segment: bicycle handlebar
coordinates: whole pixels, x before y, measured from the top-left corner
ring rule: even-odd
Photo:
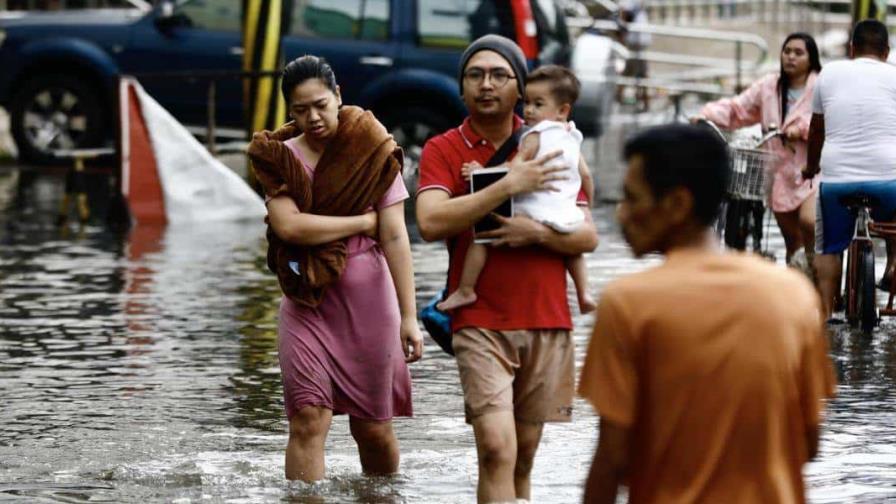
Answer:
[[[721,139],[727,143],[728,140],[720,128],[713,122],[703,117],[698,117],[696,123],[698,124],[702,124],[706,125],[716,133],[719,137]]]
[[[760,148],[766,144],[766,143],[775,138],[780,138],[785,141],[786,139],[784,132],[780,130],[775,127],[771,127],[768,131],[760,140],[757,144],[755,148]]]
[[[776,125],[772,125],[769,129],[760,139],[754,148],[758,149],[764,146],[766,143],[775,138],[785,139],[784,132],[778,129]],[[724,141],[728,144],[728,140],[719,126],[712,121],[705,118],[701,117],[697,119],[697,124],[704,124],[708,126]]]

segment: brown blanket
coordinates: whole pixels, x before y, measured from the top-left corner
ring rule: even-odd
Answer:
[[[344,106],[339,112],[339,127],[319,159],[312,182],[294,154],[283,142],[302,133],[292,121],[274,132],[264,131],[254,134],[248,152],[258,179],[265,193],[270,197],[285,195],[292,197],[301,212],[318,215],[337,216],[361,215],[379,201],[401,171],[403,159],[402,152],[392,137],[370,112],[354,106]],[[303,246],[286,242],[278,237],[268,225],[267,234],[269,245],[267,260],[268,266],[277,276],[284,295],[303,306],[314,307],[320,303],[328,285],[338,280],[344,270],[346,262],[346,239],[317,246]],[[289,267],[289,261],[297,261],[301,275],[296,275]]]

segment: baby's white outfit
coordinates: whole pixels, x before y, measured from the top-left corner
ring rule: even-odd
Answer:
[[[562,165],[564,169],[555,173],[565,178],[551,183],[558,191],[541,190],[517,195],[513,197],[514,213],[524,213],[534,220],[542,223],[561,233],[569,233],[575,231],[584,220],[584,215],[576,204],[581,187],[581,179],[578,167],[583,136],[572,121],[565,123],[545,120],[538,123],[523,134],[519,141],[521,146],[527,135],[536,132],[540,134],[538,151],[536,157],[559,149],[563,152],[562,156],[553,160],[552,165]]]

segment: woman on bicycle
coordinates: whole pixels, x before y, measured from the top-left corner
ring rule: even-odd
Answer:
[[[774,155],[771,171],[773,178],[770,205],[785,240],[787,264],[799,249],[804,248],[809,265],[814,251],[815,215],[815,195],[818,185],[816,179],[804,180],[800,172],[806,164],[808,131],[812,113],[811,105],[815,80],[821,68],[818,48],[813,38],[805,33],[794,33],[787,36],[782,46],[780,57],[780,71],[764,76],[736,97],[723,99],[706,104],[695,119],[707,119],[724,129],[731,130],[758,124],[762,124],[763,132],[777,127],[783,135],[782,139],[772,141],[768,144]]]

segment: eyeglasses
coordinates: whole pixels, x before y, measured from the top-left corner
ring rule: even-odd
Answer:
[[[500,88],[507,84],[508,81],[516,78],[509,72],[502,68],[491,69],[487,71],[480,68],[472,68],[464,72],[463,77],[469,82],[474,85],[480,85],[484,80],[486,75],[488,75],[492,84],[496,88]]]

